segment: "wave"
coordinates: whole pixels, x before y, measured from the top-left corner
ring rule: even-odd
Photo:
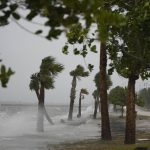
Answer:
[[[0,137],[5,137],[3,138],[10,137],[21,136],[27,134],[36,134],[36,126],[37,112],[25,111],[25,110],[16,113],[12,115],[8,115],[7,113],[3,112],[0,113],[0,123],[1,121],[0,128]],[[80,119],[76,117],[77,113],[75,111],[73,118],[74,122],[70,122],[70,124],[69,123],[64,125],[63,123],[62,125],[61,119],[67,120],[68,114],[59,115],[52,117],[52,119],[55,124],[54,126],[50,125],[49,124],[45,119],[44,123],[44,127],[46,131],[50,131],[55,128],[63,127],[68,125],[73,125],[78,126],[86,123],[87,121],[88,116],[92,113],[93,109],[92,106],[88,106],[83,112],[82,110],[82,118],[80,118]],[[58,108],[57,109],[58,111]]]

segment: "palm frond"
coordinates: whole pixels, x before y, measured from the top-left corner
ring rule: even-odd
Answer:
[[[31,75],[31,80],[29,86],[31,91],[32,90],[39,90],[39,86],[40,84],[39,80],[38,75],[37,73]]]
[[[98,94],[98,91],[96,90],[94,90],[92,94],[92,95],[94,98],[95,100]]]
[[[83,94],[84,94],[88,95],[89,93],[87,89],[83,88],[81,90],[82,95]]]
[[[99,72],[95,75],[94,79],[95,85],[97,88],[98,89],[99,89],[100,83],[100,73]],[[106,77],[107,82],[106,80],[107,83],[107,89],[109,89],[112,85],[112,83],[110,75],[107,74]]]
[[[60,73],[64,68],[64,66],[63,65],[56,62],[55,58],[51,57],[53,56],[49,56],[45,58],[42,60],[42,62],[40,68],[40,72],[43,74],[51,75],[55,76],[59,75],[57,74]]]
[[[77,65],[74,71],[73,69],[70,73],[71,76],[81,77],[85,77],[89,76],[89,72],[87,71],[85,71],[84,67],[80,65]]]
[[[49,89],[53,89],[54,87],[54,78],[51,76],[43,74],[40,73],[39,75],[39,79],[41,83],[44,87],[44,88]]]

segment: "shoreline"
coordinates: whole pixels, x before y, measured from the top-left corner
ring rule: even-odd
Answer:
[[[65,142],[58,144],[48,144],[47,146],[47,150],[135,150],[135,148],[139,147],[148,148],[143,150],[150,150],[150,132],[148,133],[145,132],[141,133],[139,132],[137,135],[137,137],[136,144],[132,144],[126,145],[123,143],[124,138],[123,135],[119,136],[115,136],[112,141],[104,141],[99,138],[95,139],[88,139],[82,140],[71,142]],[[144,140],[141,140],[142,138]],[[139,138],[140,140],[138,140]]]
[[[99,138],[101,137],[96,137],[92,139],[87,139],[69,142],[70,141],[63,142],[59,144],[48,144],[47,146],[47,150],[135,150],[136,147],[140,147],[149,148],[143,150],[150,150],[150,129],[147,130],[147,128],[142,128],[144,124],[140,125],[142,122],[147,121],[149,122],[150,121],[150,117],[148,116],[138,116],[136,122],[137,120],[138,127],[137,125],[136,136],[136,144],[128,145],[124,145],[124,140],[125,118],[113,117],[111,119],[112,138],[112,141],[104,141]],[[121,128],[118,128],[118,126],[121,126]]]

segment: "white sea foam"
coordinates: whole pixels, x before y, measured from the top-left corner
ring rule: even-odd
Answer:
[[[45,119],[44,124],[44,132],[42,133],[37,133],[36,130],[36,122],[37,116],[36,111],[21,111],[10,116],[6,113],[4,112],[0,113],[0,150],[6,149],[9,150],[24,150],[25,148],[28,150],[34,149],[38,149],[38,147],[42,147],[41,149],[49,143],[50,144],[58,143],[63,142],[69,142],[86,139],[97,138],[100,134],[100,129],[98,125],[100,123],[100,119],[94,120],[90,117],[93,113],[93,109],[91,105],[88,108],[83,111],[82,112],[82,116],[83,117],[79,118],[76,117],[77,113],[75,111],[73,119],[74,120],[69,123],[67,122],[67,118],[68,114],[59,115],[52,117],[53,122],[54,120],[55,125],[50,125]],[[67,123],[61,123],[60,119],[64,119]],[[113,114],[112,112],[111,115]]]

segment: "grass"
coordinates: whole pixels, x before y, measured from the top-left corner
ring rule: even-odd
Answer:
[[[124,133],[118,134],[116,133],[118,132],[113,132],[113,140],[111,141],[105,141],[98,139],[85,140],[72,143],[64,143],[57,145],[48,145],[48,150],[135,150],[136,147],[145,147],[149,149],[150,150],[150,140],[148,141],[139,141],[137,140],[136,144],[125,145],[124,142]],[[139,130],[136,135],[136,139],[150,139],[150,133],[146,131],[146,128],[145,131]],[[138,120],[146,120],[150,119],[150,117],[144,116],[138,116]],[[115,117],[110,119],[112,119],[112,122],[116,122],[116,118],[117,120],[121,120],[122,119],[118,119]],[[123,118],[122,120],[124,120]]]
[[[72,143],[57,145],[53,146],[53,149],[56,150],[133,150],[137,147],[145,147],[150,148],[150,143],[149,141],[141,143],[134,144],[130,145],[124,145],[122,139],[116,139],[112,141],[108,141],[106,142],[101,140],[95,139],[97,140],[86,140],[74,143]],[[49,150],[51,150],[50,148]]]

